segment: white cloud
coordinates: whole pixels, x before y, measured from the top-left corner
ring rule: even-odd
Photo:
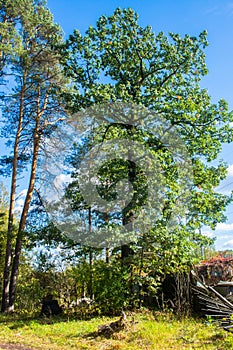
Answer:
[[[49,203],[56,201],[54,202],[61,200],[65,193],[65,191],[68,185],[72,181],[71,174],[59,174],[54,178],[53,182],[49,184],[50,185],[45,188],[43,188],[42,194],[42,198],[43,198]]]
[[[233,231],[233,223],[228,224],[224,223],[218,223],[216,227],[216,231]]]
[[[215,232],[210,231],[207,231],[203,232],[203,235],[209,238],[214,238],[216,236]]]
[[[233,175],[233,164],[230,164],[227,169],[227,176],[225,180],[221,182],[221,184],[214,190],[217,192],[226,195],[230,195],[233,189],[233,183],[232,179]]]
[[[23,209],[24,201],[27,193],[27,189],[23,189],[16,197],[15,206],[14,212],[17,214]]]
[[[207,15],[222,16],[232,16],[233,14],[233,2],[230,2],[226,4],[222,3],[219,3],[219,4],[208,8],[205,12]]]
[[[233,247],[233,239],[231,240],[230,240],[224,243],[223,246],[225,248],[232,249]]]
[[[219,233],[218,235],[219,239],[224,240],[228,240],[232,238],[232,233],[225,234],[221,234]]]
[[[233,177],[233,164],[231,164],[230,166],[229,164],[228,170],[227,168],[228,174],[229,177]]]
[[[66,187],[71,181],[71,174],[61,174],[57,176],[56,176],[53,182],[54,185],[57,190],[59,189],[63,189],[65,185]]]
[[[205,12],[207,15],[214,15],[218,14],[217,15],[221,14],[221,10],[219,5],[217,6],[213,6],[207,9]]]
[[[228,189],[230,190],[224,189],[222,190],[220,190],[217,192],[223,195],[230,196],[232,192],[232,190]]]

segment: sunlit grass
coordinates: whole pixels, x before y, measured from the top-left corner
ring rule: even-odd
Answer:
[[[97,336],[90,334],[98,330],[98,325],[108,323],[114,320],[106,317],[89,320],[70,320],[64,316],[56,319],[36,319],[22,320],[4,316],[0,316],[0,344],[14,343],[23,344],[29,347],[40,349],[57,350],[84,349],[97,350],[131,350],[144,349],[148,350],[175,349],[205,349],[216,350],[233,349],[233,335],[217,328],[213,325],[204,323],[204,321],[190,318],[186,318],[182,320],[178,320],[173,316],[168,313],[153,313],[148,311],[144,311],[134,315],[134,321],[131,323],[131,316],[128,316],[129,324],[125,330],[115,334],[109,338]]]

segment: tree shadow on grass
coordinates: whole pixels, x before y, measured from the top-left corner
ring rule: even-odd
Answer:
[[[65,322],[70,321],[78,321],[78,318],[65,315],[63,315],[47,317],[37,315],[35,316],[23,316],[17,315],[11,314],[13,315],[3,315],[0,319],[0,324],[7,324],[10,329],[17,329],[22,327],[23,326],[30,326],[30,324],[35,323],[42,325],[47,325]]]

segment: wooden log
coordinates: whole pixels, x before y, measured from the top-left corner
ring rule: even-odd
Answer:
[[[225,304],[229,306],[232,311],[233,311],[233,304],[230,302],[223,296],[212,287],[210,286],[208,286],[208,290],[209,289],[217,296],[219,296],[217,297],[225,303]]]

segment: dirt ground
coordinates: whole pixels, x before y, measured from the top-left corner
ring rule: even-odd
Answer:
[[[24,346],[26,345],[17,344],[9,343],[7,344],[0,344],[0,349],[3,350],[1,349],[14,350],[34,350],[31,348]]]

